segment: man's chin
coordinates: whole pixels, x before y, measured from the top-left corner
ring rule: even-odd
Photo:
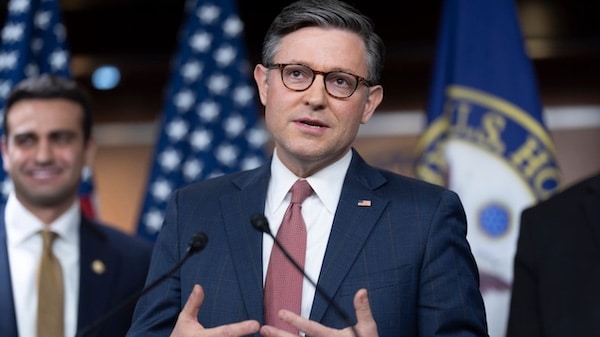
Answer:
[[[74,199],[72,196],[74,194],[67,193],[63,190],[40,188],[36,190],[29,193],[23,193],[23,196],[27,199],[30,204],[46,208],[56,207],[64,204],[67,200]]]

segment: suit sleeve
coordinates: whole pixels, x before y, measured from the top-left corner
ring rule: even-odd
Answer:
[[[135,309],[131,327],[126,337],[141,336],[169,336],[176,322],[182,303],[181,297],[183,291],[185,299],[192,289],[180,289],[179,274],[176,272],[143,296],[138,302]],[[165,274],[182,259],[180,246],[188,244],[179,240],[177,228],[178,217],[177,200],[180,192],[175,192],[168,204],[163,225],[156,241],[147,278],[146,285]]]
[[[449,191],[444,191],[434,212],[427,236],[426,249],[421,271],[420,292],[418,299],[419,321],[419,336],[487,336],[487,326],[483,301],[479,288],[479,276],[477,266],[466,238],[467,228],[465,212],[457,195]]]

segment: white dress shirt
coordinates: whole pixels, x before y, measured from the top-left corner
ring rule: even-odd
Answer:
[[[44,228],[44,224],[18,201],[12,192],[6,202],[5,218],[8,253],[13,294],[19,337],[36,337],[37,287],[37,272],[43,244],[41,236],[38,232]],[[60,262],[63,272],[65,296],[65,336],[74,336],[76,332],[79,286],[79,233],[80,211],[77,201],[69,209],[50,225],[50,229],[59,235],[54,241],[53,248],[54,253]]]
[[[305,273],[316,283],[318,279],[333,222],[334,217],[338,204],[344,179],[352,158],[352,154],[350,150],[346,155],[336,162],[321,170],[306,179],[312,187],[314,193],[306,199],[302,205],[302,213],[307,229],[307,247],[305,265]],[[291,199],[291,187],[299,178],[284,166],[274,151],[271,167],[271,176],[268,187],[265,208],[265,215],[268,221],[272,234],[276,235]],[[315,289],[306,278],[303,283],[301,315],[308,318],[310,313],[315,293]],[[263,234],[263,287],[266,276],[273,241],[269,235]]]

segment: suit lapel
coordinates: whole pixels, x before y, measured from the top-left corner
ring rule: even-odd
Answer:
[[[246,308],[250,319],[258,319],[261,324],[263,319],[262,246],[262,235],[250,223],[251,214],[264,212],[264,206],[270,173],[270,165],[263,165],[260,169],[253,171],[249,175],[238,178],[232,182],[239,188],[239,192],[225,195],[221,198],[222,208],[231,211],[224,214],[226,235],[231,249],[232,258]]]
[[[78,318],[78,330],[84,328],[107,311],[108,302],[111,287],[106,285],[112,284],[115,277],[114,272],[115,268],[109,268],[114,263],[112,252],[105,247],[106,237],[87,220],[82,218],[82,226],[80,226],[80,282]]]
[[[380,217],[389,200],[379,197],[374,193],[374,189],[385,183],[385,178],[375,169],[367,165],[361,157],[355,152],[342,189],[340,201],[335,216],[318,283],[325,293],[333,298],[356,259],[368,236]],[[311,320],[320,321],[329,306],[326,300],[321,296],[317,294],[314,299],[311,315]]]
[[[0,213],[2,216],[0,220],[0,314],[0,327],[1,335],[6,336],[17,336],[16,315],[14,309],[14,302],[12,292],[12,286],[9,263],[8,254],[7,239],[4,220],[4,209],[3,207]]]

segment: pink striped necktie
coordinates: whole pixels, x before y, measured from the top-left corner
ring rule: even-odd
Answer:
[[[286,309],[299,314],[301,309],[303,276],[285,256],[281,250],[274,243],[268,266],[264,292],[265,316],[265,323],[296,334],[300,334],[298,330],[280,320],[277,314],[279,310]],[[301,203],[314,192],[306,180],[297,180],[291,188],[291,202],[287,209],[276,237],[281,244],[289,253],[299,266],[304,267],[306,251],[306,227],[301,212]]]

